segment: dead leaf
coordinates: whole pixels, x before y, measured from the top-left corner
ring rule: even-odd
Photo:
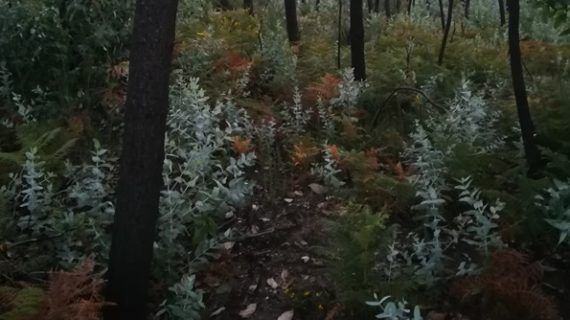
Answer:
[[[266,282],[267,282],[267,283],[271,288],[276,289],[279,287],[278,283],[272,278],[268,278]]]
[[[292,309],[281,314],[277,319],[278,320],[292,320],[294,315],[294,311]]]
[[[219,308],[210,314],[210,317],[213,317],[219,315],[224,311],[225,311],[226,308],[225,307],[221,307]]]
[[[255,303],[251,303],[253,304],[250,304],[244,309],[239,312],[239,316],[243,318],[248,318],[255,313],[257,306],[257,304]]]
[[[326,188],[322,185],[315,183],[311,183],[310,185],[309,183],[309,188],[315,193],[320,195],[325,193],[326,192]]]

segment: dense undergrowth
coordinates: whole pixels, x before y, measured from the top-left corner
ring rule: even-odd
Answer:
[[[281,200],[294,183],[303,182],[335,203],[335,212],[326,219],[328,238],[323,240],[326,270],[334,280],[329,301],[301,303],[295,314],[321,314],[343,319],[415,319],[465,315],[472,319],[557,319],[570,316],[564,301],[568,302],[570,221],[570,99],[570,37],[548,17],[536,19],[542,9],[524,1],[521,44],[532,111],[546,165],[539,178],[527,178],[510,79],[505,28],[500,26],[496,7],[482,1],[471,1],[471,15],[465,18],[462,4],[457,5],[452,34],[442,66],[436,64],[442,31],[434,4],[417,0],[409,17],[404,9],[390,17],[372,12],[366,19],[367,82],[359,84],[351,74],[346,18],[338,34],[336,1],[322,1],[318,12],[311,1],[300,5],[301,42],[289,45],[283,24],[281,1],[256,4],[254,16],[243,10],[216,11],[208,1],[182,0],[179,10],[158,231],[154,252],[153,289],[155,319],[201,319],[212,292],[203,289],[201,272],[242,236],[232,229],[232,221],[250,207],[248,202],[255,193],[269,203]],[[59,2],[47,0],[19,0],[0,3],[0,179],[0,274],[0,319],[97,319],[104,304],[100,292],[110,244],[109,229],[113,219],[122,115],[128,72],[128,43],[132,5],[131,1],[76,1],[60,7]],[[341,70],[337,68],[337,38],[340,33],[340,56]],[[64,270],[47,277],[47,270]]]

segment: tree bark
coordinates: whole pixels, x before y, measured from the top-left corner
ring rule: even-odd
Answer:
[[[499,9],[500,17],[500,25],[503,26],[504,26],[506,22],[505,9],[504,0],[498,0]]]
[[[130,53],[130,70],[127,95],[119,179],[117,190],[117,203],[112,234],[112,240],[108,273],[107,300],[117,305],[108,308],[105,313],[105,320],[146,319],[147,294],[158,214],[160,191],[162,187],[162,172],[164,157],[164,144],[169,91],[169,78],[175,32],[175,25],[178,0],[138,0],[136,4],[133,33],[133,40]]]
[[[413,3],[413,1],[412,0],[408,0],[407,6],[407,10],[408,16],[411,16],[411,11]]]
[[[438,63],[440,65],[442,64],[444,56],[445,49],[447,44],[447,40],[448,38],[452,20],[453,6],[453,0],[449,0],[448,4],[447,21],[444,30],[441,47],[439,52]]]
[[[317,13],[320,9],[320,0],[316,0],[315,3],[315,11],[317,11]]]
[[[219,8],[223,10],[230,10],[231,8],[231,4],[230,6],[229,0],[219,0],[218,5]]]
[[[391,16],[391,8],[390,1],[392,0],[384,0],[385,12],[386,15],[389,19]]]
[[[380,4],[380,0],[375,0],[374,7],[374,12],[377,13],[379,12]]]
[[[469,18],[470,10],[470,0],[464,0],[464,15],[467,20]]]
[[[300,36],[297,17],[297,9],[296,0],[284,0],[287,31],[288,37],[290,42],[293,43],[300,41]]]
[[[369,14],[371,14],[373,9],[373,1],[375,0],[367,0],[367,9]]]
[[[508,29],[508,39],[512,80],[518,115],[520,125],[526,160],[529,168],[529,175],[533,175],[539,171],[542,167],[542,159],[540,151],[537,146],[535,140],[536,134],[534,124],[530,113],[525,83],[524,79],[521,53],[520,46],[519,23],[520,5],[518,0],[507,0],[507,9],[509,14]]]
[[[350,27],[351,49],[351,58],[352,66],[354,69],[354,76],[356,80],[361,81],[366,79],[365,63],[364,40],[363,6],[362,0],[350,0]]]

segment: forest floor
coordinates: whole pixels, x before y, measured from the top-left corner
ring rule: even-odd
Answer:
[[[325,305],[330,302],[333,289],[333,279],[327,278],[324,261],[325,253],[322,249],[327,237],[326,218],[332,214],[335,200],[317,193],[306,184],[295,186],[283,196],[270,200],[264,199],[263,192],[258,193],[258,199],[240,213],[234,221],[234,229],[243,236],[237,236],[238,240],[227,245],[225,254],[208,269],[203,278],[206,285],[212,288],[215,293],[207,304],[209,308],[208,313],[212,318],[223,319],[237,319],[241,316],[250,319],[288,319],[293,309],[307,311],[301,317],[333,319],[340,307]],[[315,184],[311,186],[318,191],[319,185]]]

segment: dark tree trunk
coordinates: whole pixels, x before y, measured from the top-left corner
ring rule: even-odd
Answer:
[[[443,32],[445,29],[445,17],[443,4],[443,0],[438,0],[439,7],[440,13],[440,17],[442,29]]]
[[[244,0],[243,5],[244,9],[248,10],[248,13],[251,15],[255,14],[254,13],[254,11],[253,0]]]
[[[320,0],[316,0],[315,3],[315,10],[318,12],[320,8]]]
[[[453,5],[453,0],[449,0],[448,4],[447,21],[444,30],[441,47],[439,52],[438,63],[440,65],[442,64],[444,56],[445,49],[446,47],[450,29],[452,21]]]
[[[396,13],[399,13],[401,8],[401,0],[396,0]]]
[[[391,16],[391,8],[390,1],[392,0],[384,0],[385,12],[386,15],[389,19]]]
[[[219,0],[218,5],[219,8],[223,10],[230,10],[231,8],[231,4],[230,6],[229,0]]]
[[[137,0],[136,5],[133,33],[133,39],[130,54],[130,70],[127,95],[119,179],[118,184],[116,214],[114,220],[108,276],[107,300],[117,305],[106,310],[105,320],[146,319],[147,292],[151,266],[158,214],[160,191],[162,187],[162,172],[164,157],[164,144],[169,91],[169,78],[174,40],[177,6],[178,0]]]
[[[499,9],[500,17],[500,25],[503,26],[504,26],[506,22],[505,9],[504,0],[498,0]]]
[[[413,1],[412,0],[408,0],[407,7],[407,12],[409,16],[411,15],[411,11],[413,3]]]
[[[354,69],[354,76],[356,80],[361,81],[366,80],[364,44],[364,34],[363,11],[363,5],[362,0],[350,0],[350,27],[351,49],[351,58],[352,66]]]
[[[373,7],[373,1],[375,0],[367,0],[367,9],[369,14],[372,13]]]
[[[464,12],[465,18],[469,19],[470,7],[470,0],[464,0]]]
[[[287,31],[288,37],[290,42],[293,43],[300,41],[300,36],[297,17],[297,9],[296,0],[284,0]]]
[[[541,169],[542,165],[541,153],[536,144],[535,139],[536,134],[534,125],[530,113],[523,73],[523,69],[520,46],[519,23],[519,19],[520,7],[519,0],[507,0],[507,9],[509,14],[508,29],[508,38],[510,58],[511,73],[514,92],[524,148],[525,154],[529,169],[529,174],[532,175],[536,173]]]
[[[337,68],[341,70],[341,50],[342,30],[342,6],[343,0],[338,0],[338,23],[337,44]]]
[[[380,0],[375,0],[374,7],[374,12],[377,13],[379,12],[380,4]]]

